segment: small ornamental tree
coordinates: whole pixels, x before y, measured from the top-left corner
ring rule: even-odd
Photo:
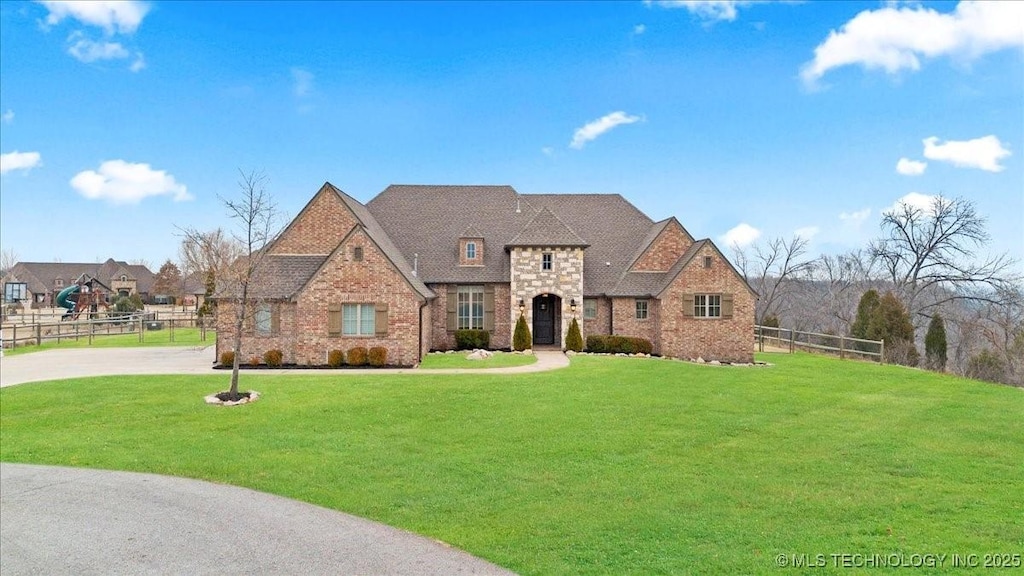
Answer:
[[[862,296],[859,302],[855,320],[851,327],[851,337],[863,339],[868,339],[868,327],[872,314],[879,304],[879,294],[873,289],[869,289]]]
[[[884,340],[886,360],[892,362],[909,366],[917,366],[919,359],[919,354],[914,343],[914,329],[906,308],[892,292],[888,292],[879,299],[877,307],[872,312],[868,323],[867,338],[874,340]]]
[[[925,338],[926,366],[929,369],[944,372],[947,360],[947,338],[943,320],[939,314],[934,314],[931,318]]]
[[[516,324],[513,339],[513,349],[517,351],[523,351],[532,347],[532,336],[524,316],[522,313]]]
[[[575,317],[573,319],[566,337],[566,350],[570,350],[576,352],[581,352],[583,349],[583,340],[579,326]]]

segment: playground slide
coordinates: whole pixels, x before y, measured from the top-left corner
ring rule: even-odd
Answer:
[[[60,307],[66,308],[69,312],[74,310],[76,305],[75,299],[68,299],[73,295],[77,295],[80,289],[80,285],[74,284],[76,285],[70,285],[59,292],[56,298],[56,305]]]

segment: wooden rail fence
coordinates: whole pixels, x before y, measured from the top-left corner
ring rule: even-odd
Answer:
[[[882,363],[885,355],[885,340],[879,341],[854,338],[848,336],[799,331],[791,329],[755,325],[755,341],[758,346],[758,350],[763,352],[766,348],[787,351],[791,353],[797,350],[834,354],[842,358],[846,357],[872,359]]]
[[[56,342],[87,339],[88,345],[92,345],[94,338],[107,335],[130,334],[137,334],[140,342],[146,342],[147,332],[167,331],[159,336],[162,341],[174,342],[175,338],[174,333],[176,328],[200,328],[200,341],[207,341],[207,332],[213,329],[212,318],[199,316],[194,312],[166,311],[125,314],[111,313],[97,313],[88,318],[71,321],[62,321],[59,316],[51,316],[46,320],[36,317],[41,321],[34,322],[12,321],[12,317],[7,317],[0,327],[0,347],[7,348],[30,345],[41,345],[45,342]]]

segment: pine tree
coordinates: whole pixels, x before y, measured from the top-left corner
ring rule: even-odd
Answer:
[[[919,354],[914,343],[914,329],[906,309],[897,297],[891,292],[887,292],[879,300],[869,319],[867,329],[867,338],[873,340],[884,340],[887,361],[910,366],[917,366],[919,359]]]
[[[532,348],[532,336],[524,316],[525,315],[521,314],[514,331],[513,342],[513,349],[517,351],[521,351]]]
[[[936,313],[931,318],[925,338],[926,362],[926,367],[933,370],[940,371],[944,371],[947,360],[947,341],[946,332],[943,321],[940,315]]]
[[[874,289],[870,289],[862,295],[858,305],[856,317],[851,329],[851,335],[855,338],[867,339],[868,326],[872,314],[879,304],[879,295]]]
[[[576,318],[573,319],[566,337],[566,349],[576,352],[581,352],[584,344],[580,329]]]

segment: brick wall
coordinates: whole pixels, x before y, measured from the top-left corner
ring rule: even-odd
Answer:
[[[429,348],[433,350],[445,350],[454,349],[456,344],[453,332],[447,331],[447,291],[450,285],[444,284],[430,284],[430,288],[437,296],[430,305],[430,329]],[[511,312],[511,301],[509,284],[493,284],[495,306],[494,329],[490,337],[490,348],[499,349],[510,348],[514,324],[510,324]]]
[[[331,254],[342,239],[352,228],[357,221],[334,190],[325,185],[313,198],[277,240],[272,247],[271,254]]]
[[[586,319],[582,317],[584,313],[582,308],[579,309],[579,317],[581,318],[580,327],[585,341],[587,335],[593,334],[598,335],[606,335],[611,334],[611,300],[606,297],[599,297],[595,298],[587,298],[584,300],[594,300],[596,303],[596,310],[597,314],[594,319]]]
[[[753,336],[755,299],[739,276],[735,274],[723,256],[709,244],[697,254],[664,293],[661,305],[661,353],[668,356],[690,359],[700,357],[704,359],[737,362],[752,362],[754,349]],[[733,295],[733,319],[693,318],[685,317],[682,312],[684,294],[698,294],[703,293],[727,293]],[[704,256],[712,257],[711,268],[704,268]]]
[[[692,244],[693,240],[681,226],[676,221],[672,220],[665,227],[652,243],[650,247],[645,251],[632,267],[632,271],[667,271]]]
[[[644,338],[651,342],[655,353],[661,353],[659,347],[659,304],[657,299],[651,298],[646,300],[648,304],[648,318],[643,320],[636,318],[636,298],[630,297],[616,297],[611,300],[611,308],[613,333],[617,335]]]
[[[288,302],[268,302],[279,316],[279,330],[267,336],[258,335],[253,328],[252,320],[256,304],[248,305],[247,316],[244,325],[240,362],[247,363],[250,358],[255,355],[261,358],[266,351],[274,349],[281,350],[284,354],[284,363],[295,363],[295,346],[294,329],[296,304]],[[230,351],[234,345],[236,314],[235,302],[223,301],[218,303],[216,322],[217,331],[216,358],[218,362],[223,351]]]
[[[483,258],[484,242],[482,238],[461,238],[459,244],[459,266],[484,266]],[[475,243],[475,257],[471,259],[466,257],[466,247],[469,242]]]

